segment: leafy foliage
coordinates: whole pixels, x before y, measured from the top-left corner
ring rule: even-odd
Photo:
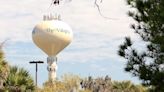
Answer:
[[[113,84],[113,91],[116,92],[147,92],[147,89],[144,87],[140,85],[135,85],[129,81],[125,81],[117,82],[119,81],[114,81]]]
[[[121,82],[116,81],[112,82],[110,77],[106,76],[105,78],[101,77],[93,79],[90,75],[88,78],[80,78],[79,76],[71,74],[66,74],[61,77],[61,80],[55,80],[57,81],[53,83],[50,81],[45,83],[43,87],[43,89],[39,89],[38,91],[41,92],[147,92],[147,89],[141,85],[136,85],[134,84],[129,81],[125,81]]]
[[[4,54],[2,50],[3,44],[1,44],[0,47],[0,92],[23,92],[28,91],[32,92],[34,91],[34,87],[35,87],[32,79],[30,75],[27,71],[22,68],[19,68],[15,66],[9,66],[5,59],[4,58]]]
[[[10,72],[5,83],[5,87],[7,91],[8,90],[10,92],[22,92],[29,91],[33,91],[35,87],[34,84],[33,80],[32,79],[32,78],[28,72],[29,71],[24,70],[23,68],[19,68],[16,66],[11,66],[10,68]]]
[[[81,79],[79,78],[81,77],[71,74],[66,74],[62,76],[61,79],[62,80],[57,80],[54,82],[49,81],[44,83],[44,85],[43,89],[40,90],[40,92],[55,92],[53,91],[58,92],[75,92],[73,91],[77,92],[81,91],[79,90],[80,84],[79,84]],[[82,90],[81,92],[83,92]]]
[[[112,82],[110,77],[106,76],[105,78],[101,77],[93,79],[90,75],[88,78],[88,79],[83,80],[81,83],[82,88],[84,88],[86,90],[90,90],[92,92],[147,92],[147,90],[144,86],[140,85],[136,85],[132,83],[129,81],[114,81]]]
[[[3,89],[3,85],[6,79],[9,72],[9,66],[7,62],[6,62],[4,58],[4,54],[2,50],[2,43],[0,46],[0,89],[1,91]]]
[[[129,11],[129,16],[131,16],[137,23],[138,24],[133,24],[132,23],[131,28],[134,29],[137,34],[141,37],[143,41],[150,43],[148,44],[147,45],[147,50],[141,53],[138,52],[132,45],[133,45],[130,38],[128,37],[124,38],[126,39],[124,43],[121,45],[120,46],[120,50],[119,48],[118,54],[128,60],[125,68],[125,71],[132,73],[132,75],[137,76],[143,81],[143,84],[148,86],[152,87],[152,90],[151,91],[159,92],[163,92],[164,90],[164,86],[163,88],[164,82],[164,0],[127,0],[127,2],[133,9],[133,11]]]
[[[104,78],[98,78],[94,79],[90,76],[89,75],[88,79],[82,80],[80,84],[82,85],[80,86],[86,90],[91,90],[93,92],[107,92],[112,90],[112,85],[111,78],[107,76]]]

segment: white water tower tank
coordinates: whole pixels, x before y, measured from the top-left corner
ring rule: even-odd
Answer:
[[[51,16],[44,16],[44,20],[37,24],[34,28],[32,33],[32,37],[33,41],[37,46],[38,47],[48,55],[47,61],[48,63],[49,79],[53,81],[54,79],[55,81],[56,75],[57,66],[56,59],[56,55],[61,51],[67,46],[70,44],[73,38],[73,35],[72,30],[70,26],[64,22],[58,19]]]

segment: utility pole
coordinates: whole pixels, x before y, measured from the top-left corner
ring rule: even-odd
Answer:
[[[37,86],[37,74],[38,68],[38,64],[45,63],[42,61],[31,61],[28,63],[32,64],[36,64],[36,68],[35,79],[36,83],[35,81],[36,84],[36,88]]]

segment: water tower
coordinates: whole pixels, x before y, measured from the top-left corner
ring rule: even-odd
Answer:
[[[49,73],[49,80],[54,81],[56,78],[57,64],[57,60],[56,55],[60,52],[67,46],[69,45],[72,40],[73,36],[72,30],[70,26],[64,22],[60,20],[60,16],[56,16],[46,15],[47,16],[43,16],[43,21],[42,21],[35,26],[32,32],[32,37],[33,41],[37,46],[38,47],[44,52],[48,55],[47,60],[47,65],[48,63],[47,69]]]

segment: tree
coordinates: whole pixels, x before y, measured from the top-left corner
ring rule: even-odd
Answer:
[[[9,66],[5,59],[4,58],[4,54],[2,50],[2,43],[0,46],[0,89],[1,91],[3,89],[3,85],[7,77],[9,70]]]
[[[146,88],[140,85],[135,85],[129,81],[124,81],[120,82],[118,81],[114,81],[113,84],[113,92],[147,92]]]
[[[82,88],[85,90],[90,90],[92,92],[147,92],[147,91],[146,87],[145,87],[141,85],[136,85],[134,84],[130,81],[114,81],[112,82],[110,77],[106,76],[105,78],[101,77],[94,79],[90,76],[89,75],[88,79],[82,80],[81,84],[80,82]]]
[[[102,77],[94,79],[91,77],[93,76],[89,76],[88,79],[82,80],[81,83],[80,82],[82,88],[86,90],[90,90],[92,92],[113,92],[111,91],[112,89],[112,84],[111,79],[112,78],[108,77],[108,75],[104,78]]]
[[[132,29],[134,29],[137,34],[141,37],[143,41],[147,42],[145,51],[139,53],[137,49],[133,47],[133,44],[130,38],[131,37],[127,37],[126,36],[125,41],[119,48],[118,54],[126,59],[127,59],[126,68],[125,66],[125,71],[129,72],[134,76],[140,77],[138,78],[141,79],[143,84],[147,86],[151,87],[151,91],[158,92],[164,92],[164,86],[163,88],[164,82],[164,0],[127,0],[128,5],[129,5],[134,9],[128,12],[129,16],[133,18],[137,23],[131,25]]]
[[[0,44],[0,92],[26,92],[28,90],[31,92],[31,91],[33,92],[34,90],[34,83],[31,77],[27,71],[22,68],[19,68],[15,66],[13,67],[14,66],[9,66],[9,65],[6,60],[5,61],[4,54],[2,48],[5,43],[7,40],[4,41],[4,42]]]
[[[23,68],[19,68],[16,66],[11,66],[10,68],[10,72],[5,83],[5,87],[7,91],[8,90],[10,92],[24,92],[28,91],[33,92],[35,87],[34,84],[34,83],[31,76],[29,75],[28,71],[24,70]]]

